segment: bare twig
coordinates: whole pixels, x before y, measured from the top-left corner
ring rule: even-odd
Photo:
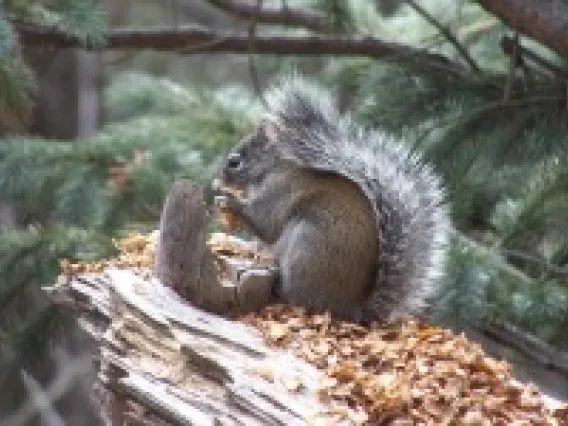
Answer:
[[[259,78],[256,65],[255,66],[254,49],[254,43],[256,35],[256,28],[257,24],[262,8],[262,0],[257,0],[257,13],[253,15],[250,25],[249,30],[249,37],[250,41],[248,58],[249,70],[254,90],[257,95],[261,101],[264,107],[267,107],[267,104],[262,93],[262,90],[260,86]]]
[[[178,8],[178,4],[176,0],[170,0],[171,2],[171,6],[172,20],[174,27],[178,27],[179,12]]]
[[[505,85],[503,99],[504,102],[508,102],[511,98],[512,91],[515,77],[515,72],[517,68],[520,57],[519,50],[519,38],[518,33],[515,33],[514,40],[511,53],[509,56],[509,66],[507,78]]]
[[[511,55],[514,53],[514,49],[518,49],[519,57],[528,59],[542,68],[547,70],[558,78],[563,79],[568,79],[568,70],[563,69],[543,58],[534,52],[519,44],[515,47],[515,37],[505,36],[501,40],[501,47],[506,55]]]
[[[23,383],[32,400],[35,404],[43,421],[51,426],[64,426],[65,422],[53,405],[53,402],[39,383],[29,374],[24,369],[20,369],[20,375]]]
[[[48,386],[44,389],[28,374],[23,370],[21,370],[21,376],[25,386],[29,389],[30,394],[34,396],[35,400],[29,400],[20,407],[16,413],[2,419],[3,424],[16,426],[29,424],[30,421],[37,412],[38,407],[42,410],[49,410],[52,418],[55,419],[55,412],[48,407],[55,401],[59,399],[69,388],[75,380],[91,367],[92,363],[92,356],[88,355],[84,355],[76,359],[69,360],[66,366]],[[54,422],[48,424],[59,424]]]
[[[403,0],[428,22],[432,25],[447,39],[449,43],[453,45],[456,50],[468,64],[473,71],[480,73],[480,69],[467,50],[457,39],[452,33],[449,28],[443,25],[437,20],[426,10],[414,0]]]

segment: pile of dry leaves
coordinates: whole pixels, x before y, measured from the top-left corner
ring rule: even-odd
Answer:
[[[102,272],[108,268],[119,268],[148,269],[153,266],[155,249],[158,233],[157,231],[147,236],[134,232],[130,234],[125,238],[113,241],[115,246],[119,252],[119,256],[108,259],[102,259],[92,262],[72,262],[67,259],[61,259],[60,264],[61,274],[68,276],[72,276],[80,274]]]
[[[410,322],[398,327],[376,324],[366,327],[333,320],[327,315],[307,315],[304,310],[283,305],[266,307],[262,312],[244,317],[243,321],[259,329],[269,344],[291,350],[298,356],[326,371],[328,378],[320,393],[322,398],[343,402],[354,408],[362,407],[366,413],[370,424],[425,425],[451,424],[470,425],[536,425],[567,424],[568,407],[552,413],[545,407],[542,396],[535,387],[521,385],[513,380],[511,368],[505,361],[497,361],[485,355],[480,346],[470,342],[462,335],[456,336],[450,331]]]
[[[364,409],[369,424],[411,425],[415,424],[434,425],[442,424],[479,425],[568,425],[568,405],[553,412],[546,407],[541,393],[533,386],[522,385],[515,381],[509,364],[489,358],[480,346],[467,340],[463,335],[455,335],[450,331],[412,322],[397,326],[376,324],[366,327],[334,320],[327,315],[308,315],[304,310],[284,305],[274,305],[256,313],[245,316],[240,320],[260,330],[269,345],[289,350],[325,372],[327,378],[320,391],[321,399],[347,403],[350,407]],[[91,264],[73,264],[67,261],[62,262],[63,273],[72,275],[81,272],[98,272],[109,266],[120,267],[151,267],[156,234],[147,237],[134,234],[116,243],[121,253],[120,257]],[[214,251],[218,249],[225,255],[230,254],[231,248],[221,243],[210,245]]]

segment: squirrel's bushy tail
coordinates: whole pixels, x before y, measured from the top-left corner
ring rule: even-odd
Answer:
[[[366,318],[393,319],[403,315],[420,313],[435,290],[444,268],[446,246],[450,229],[448,208],[444,203],[444,193],[440,180],[430,167],[422,163],[418,155],[410,155],[410,150],[402,141],[378,131],[367,131],[353,123],[348,115],[340,115],[331,96],[316,85],[296,75],[283,77],[266,95],[269,111],[267,117],[282,134],[277,148],[284,157],[300,166],[341,175],[355,182],[365,194],[376,212],[379,243],[376,285],[370,298],[363,308]]]

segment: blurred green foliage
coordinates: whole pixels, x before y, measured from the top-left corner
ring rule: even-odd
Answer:
[[[365,126],[381,128],[405,139],[412,150],[419,150],[444,178],[456,230],[443,282],[434,309],[437,318],[451,324],[477,324],[497,315],[560,347],[567,348],[568,304],[568,165],[565,99],[557,78],[534,64],[511,71],[498,42],[507,29],[472,1],[421,2],[437,21],[449,27],[481,69],[480,74],[467,69],[458,74],[434,70],[414,58],[389,63],[362,58],[258,57],[257,68],[268,77],[294,67],[312,75],[337,93],[343,107]],[[263,106],[248,83],[241,85],[220,85],[215,89],[129,69],[113,76],[104,92],[106,124],[95,137],[70,143],[29,137],[5,138],[0,145],[0,201],[16,211],[16,230],[4,230],[0,239],[0,332],[5,338],[0,356],[0,366],[12,366],[48,339],[47,326],[57,319],[45,301],[37,302],[40,286],[54,282],[60,258],[91,259],[114,254],[111,239],[131,229],[155,229],[164,197],[173,181],[186,176],[208,189],[225,151],[255,125]],[[55,23],[83,38],[87,42],[102,42],[103,15],[97,1],[6,2],[0,21],[0,104],[15,111],[28,109],[33,99],[34,78],[22,60],[9,21],[15,18],[33,22]],[[371,36],[419,47],[427,47],[464,64],[454,46],[410,6],[404,6],[388,20],[378,15],[371,0],[322,2],[313,0],[292,2],[327,13],[336,32]],[[555,65],[565,61],[535,42],[523,40],[523,44]],[[305,30],[289,30],[300,35]]]

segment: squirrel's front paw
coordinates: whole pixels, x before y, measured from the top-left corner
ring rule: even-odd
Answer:
[[[225,212],[229,211],[233,214],[238,215],[242,213],[243,207],[243,203],[238,197],[233,194],[229,192],[224,192],[222,195],[215,197],[215,202],[221,211],[225,211]]]
[[[221,222],[222,222],[228,232],[233,232],[239,228],[241,224],[242,203],[235,195],[228,193],[223,195],[215,197],[215,203],[219,210]]]
[[[230,210],[236,214],[242,210],[243,200],[242,202],[243,190],[241,189],[222,185],[222,181],[216,178],[213,182],[212,187],[218,194],[215,198],[215,204],[220,208],[224,210]]]

